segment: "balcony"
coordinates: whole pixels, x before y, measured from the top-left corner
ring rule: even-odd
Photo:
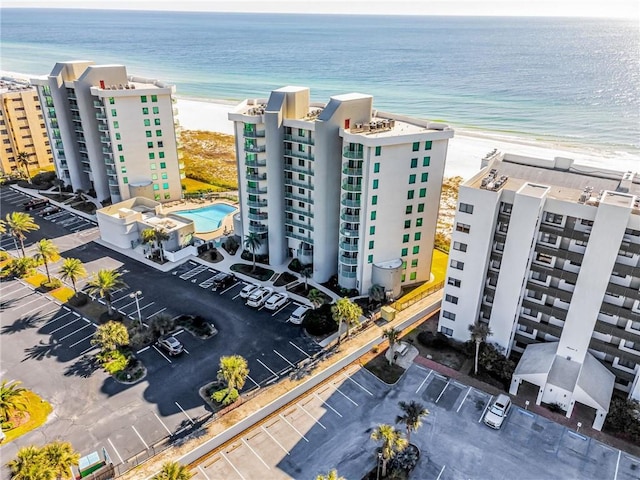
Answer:
[[[103,154],[112,154],[112,152],[110,148],[105,147],[104,146],[102,150]]]
[[[342,189],[346,191],[355,192],[361,192],[361,184],[355,184],[346,182],[342,182]]]
[[[292,206],[286,205],[285,206],[285,212],[301,215],[311,218],[315,217],[311,211],[297,209]]]
[[[101,143],[109,145],[111,144],[111,140],[109,136],[101,136],[100,139]]]
[[[246,191],[250,194],[265,194],[267,193],[267,189],[266,188],[248,187],[247,187]]]
[[[300,201],[313,204],[313,200],[309,197],[304,196],[300,195],[297,195],[291,192],[285,192],[285,198],[293,200]]]
[[[108,177],[108,182],[109,186],[118,187],[119,187],[119,184],[117,178],[112,177]]]
[[[358,259],[356,256],[355,258],[346,256],[344,255],[340,255],[339,257],[339,261],[344,264],[349,265],[357,265],[358,263]]]
[[[290,134],[285,134],[284,136],[284,140],[309,145],[314,145],[314,139],[305,137],[294,136]]]
[[[263,130],[254,130],[250,131],[244,130],[243,133],[243,137],[248,138],[261,138],[265,137],[265,131]]]
[[[360,217],[359,215],[355,215],[343,213],[340,216],[341,220],[352,223],[359,223],[360,221]]]
[[[284,149],[284,155],[287,156],[303,159],[310,160],[314,160],[314,155],[310,153],[294,150],[288,149]]]
[[[246,179],[250,181],[263,181],[267,179],[267,177],[266,173],[259,174],[257,173],[246,174]]]
[[[80,146],[79,145],[78,150],[80,153],[88,154],[87,148],[84,146]]]
[[[364,158],[363,154],[364,152],[362,150],[358,151],[354,151],[347,148],[343,148],[343,157],[353,159],[362,159]]]
[[[292,219],[286,218],[285,220],[285,224],[288,225],[296,227],[305,229],[311,231],[315,230],[313,226],[309,224],[300,222]]]
[[[354,278],[357,276],[357,272],[353,271],[346,271],[341,269],[339,274],[341,277],[348,278]]]
[[[311,168],[294,165],[290,163],[285,163],[284,166],[284,170],[308,175],[312,175],[315,173],[314,172]]]
[[[115,165],[115,163],[113,157],[114,156],[109,156],[105,155],[103,158],[106,165]]]
[[[93,103],[94,107],[97,108],[104,109],[104,104],[99,100],[94,100]]]
[[[360,200],[349,199],[345,197],[344,196],[341,200],[341,205],[349,207],[360,207]]]
[[[262,167],[266,166],[266,159],[260,160],[252,160],[246,159],[245,161],[245,165],[249,167]]]
[[[314,186],[312,184],[300,181],[297,181],[290,178],[285,178],[285,185],[293,186],[310,190],[314,190]]]
[[[267,201],[265,200],[257,200],[251,201],[251,200],[246,202],[249,207],[258,208],[263,208],[267,206]]]
[[[117,173],[115,169],[115,168],[107,166],[106,171],[107,175],[117,176]]]
[[[56,119],[57,118],[55,110],[51,109],[50,108],[47,112],[47,114],[48,118],[52,119]]]
[[[348,167],[348,163],[346,161],[343,165],[343,171],[342,169],[343,174],[347,175],[348,176],[352,176],[361,177],[363,174],[363,169],[361,168],[352,168]]]
[[[249,212],[248,214],[248,218],[252,220],[261,221],[263,221],[268,219],[268,214],[266,213],[253,213]]]
[[[355,237],[359,237],[359,229],[355,228],[340,227],[340,233],[348,237],[354,238]]]
[[[184,162],[179,162],[179,165],[178,163],[179,170],[183,170],[185,169],[185,165]]]
[[[109,126],[103,123],[99,123],[98,126],[98,130],[101,132],[109,132]]]
[[[359,249],[359,244],[357,243],[340,242],[339,246],[341,250],[352,252],[357,252]]]
[[[248,228],[249,232],[254,233],[262,234],[263,233],[267,233],[268,231],[268,227],[264,225],[251,223],[248,226]]]
[[[105,120],[107,119],[106,115],[102,112],[96,112],[95,117],[99,120]]]
[[[246,151],[244,152],[257,153],[261,153],[266,151],[266,146],[259,146],[254,145],[250,146],[245,146],[244,150]]]
[[[298,234],[291,231],[284,232],[286,237],[296,239],[304,242],[310,245],[313,245],[314,241],[311,237]]]

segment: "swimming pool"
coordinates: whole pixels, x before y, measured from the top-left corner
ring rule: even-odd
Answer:
[[[183,210],[172,212],[183,217],[193,220],[195,225],[195,231],[199,233],[211,232],[219,228],[222,224],[223,219],[228,215],[237,211],[237,208],[224,203],[219,203],[197,209]]]

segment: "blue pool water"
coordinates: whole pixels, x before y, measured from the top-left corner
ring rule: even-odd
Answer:
[[[220,228],[223,220],[226,216],[238,210],[234,207],[223,203],[219,203],[196,209],[176,211],[174,213],[183,217],[193,220],[195,224],[195,231],[201,233],[210,232]]]

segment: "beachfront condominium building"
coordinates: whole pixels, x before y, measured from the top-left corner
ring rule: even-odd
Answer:
[[[469,339],[469,327],[476,322],[487,322],[492,332],[487,342],[498,344],[519,360],[511,385],[511,393],[517,393],[520,384],[525,381],[538,387],[537,403],[559,404],[570,416],[576,402],[596,409],[594,427],[600,429],[607,411],[614,386],[634,398],[640,398],[640,177],[630,172],[617,172],[577,165],[570,159],[543,160],[496,153],[485,158],[486,168],[463,184],[460,189],[439,326],[439,331],[462,342]]]
[[[175,111],[172,97],[176,87],[153,80],[129,76],[124,65],[96,65],[87,61],[76,61],[56,64],[49,76],[32,79],[38,90],[45,113],[46,124],[53,149],[56,169],[60,177],[76,191],[94,192],[97,199],[103,202],[118,202],[132,197],[141,196],[162,202],[181,199],[182,167],[177,152]]]
[[[28,169],[31,176],[39,169],[53,169],[53,160],[51,148],[47,134],[42,111],[36,89],[24,80],[3,77],[0,81],[0,140],[1,144],[0,157],[0,168],[3,174],[15,174],[20,171],[26,174]],[[23,153],[25,154],[26,165],[18,156]]]
[[[402,286],[429,280],[432,250],[448,141],[455,133],[448,126],[375,111],[371,95],[352,93],[331,97],[327,104],[310,102],[310,89],[291,86],[272,91],[268,100],[246,100],[228,115],[234,121],[238,166],[243,236],[253,234],[262,238],[262,253],[268,253],[271,264],[280,264],[293,257],[313,266],[313,280],[325,283],[336,273],[340,286],[366,293],[373,284],[383,286],[389,296],[397,297]]]

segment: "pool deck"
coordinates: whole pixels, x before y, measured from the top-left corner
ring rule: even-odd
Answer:
[[[216,198],[214,199],[202,199],[180,200],[163,204],[163,212],[165,215],[172,214],[180,215],[180,211],[187,210],[204,208],[216,204],[223,203],[234,207],[239,210],[239,203]],[[233,231],[233,214],[228,214],[223,218],[221,226],[217,229],[209,232],[196,232],[194,236],[206,241],[213,240],[224,235],[226,229],[226,233]]]

